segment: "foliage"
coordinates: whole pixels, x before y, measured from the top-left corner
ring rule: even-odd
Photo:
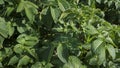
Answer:
[[[0,67],[3,68],[57,68],[119,68],[120,66],[120,12],[120,0],[0,0]]]

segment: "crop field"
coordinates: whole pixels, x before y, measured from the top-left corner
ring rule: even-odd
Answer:
[[[0,0],[0,68],[120,68],[120,0]]]

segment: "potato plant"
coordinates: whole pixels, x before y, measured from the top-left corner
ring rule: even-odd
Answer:
[[[120,0],[0,0],[0,68],[120,68]]]

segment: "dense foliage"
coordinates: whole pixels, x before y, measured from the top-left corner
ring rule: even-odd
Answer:
[[[0,67],[3,68],[120,68],[120,0],[0,0]]]

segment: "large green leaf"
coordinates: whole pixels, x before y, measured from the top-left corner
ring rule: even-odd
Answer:
[[[97,39],[94,41],[93,42],[91,47],[93,53],[94,52],[95,54],[96,51],[103,42],[101,39]]]
[[[106,45],[106,46],[109,53],[113,60],[114,58],[115,60],[116,55],[115,48],[110,44]]]
[[[97,57],[97,64],[99,65],[103,64],[103,63],[106,59],[106,54],[105,50],[106,50],[104,45],[100,45],[102,46],[98,46],[100,47],[97,49],[95,53],[96,53]]]
[[[63,49],[67,46],[65,46],[60,43],[59,44],[57,48],[57,54],[59,58],[63,63],[67,63],[67,60],[65,54],[65,49]]]

